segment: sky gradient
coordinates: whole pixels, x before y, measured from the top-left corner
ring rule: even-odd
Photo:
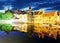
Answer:
[[[7,10],[9,6],[9,9],[14,10],[18,9],[23,10],[28,10],[29,9],[29,5],[31,5],[33,10],[38,10],[43,8],[44,9],[46,10],[44,11],[60,11],[60,0],[0,0],[0,10]]]

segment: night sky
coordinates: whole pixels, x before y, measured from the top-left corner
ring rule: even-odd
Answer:
[[[44,11],[60,11],[60,0],[0,0],[0,10],[7,10],[9,6],[10,11],[11,10],[17,10],[15,9],[24,10],[28,10],[29,6],[30,5],[31,5],[33,10],[38,10],[43,8],[44,9],[46,10]]]

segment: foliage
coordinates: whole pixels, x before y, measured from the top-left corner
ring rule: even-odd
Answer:
[[[0,12],[0,19],[2,19],[3,14],[4,13]]]
[[[11,32],[13,30],[13,26],[9,24],[0,24],[0,30],[2,31]]]
[[[2,31],[2,24],[0,24],[0,31]]]
[[[13,16],[12,12],[8,11],[5,13],[1,13],[0,11],[0,20],[8,20],[13,18]]]

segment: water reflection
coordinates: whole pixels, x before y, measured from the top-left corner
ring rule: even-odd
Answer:
[[[49,25],[50,24],[45,24],[33,23],[28,24],[30,23],[26,24],[28,23],[25,24],[25,23],[21,24],[20,24],[16,27],[14,29],[19,31],[22,32],[26,32],[30,35],[29,36],[36,34],[40,39],[40,37],[44,38],[44,36],[47,36],[55,39],[60,38],[60,28],[59,27],[55,27],[58,25],[55,26],[51,24]]]
[[[45,24],[33,23],[22,23],[24,22],[18,24],[12,25],[14,26],[3,24],[5,25],[0,26],[1,27],[3,28],[1,30],[5,31],[10,32],[13,30],[26,33],[30,36],[32,36],[36,34],[40,39],[40,37],[44,38],[45,35],[53,38],[57,39],[57,35],[59,39],[60,37],[60,28],[50,24],[49,26],[49,24]],[[15,28],[12,28],[13,27]]]
[[[27,38],[28,40],[28,36],[27,35],[20,32],[17,32],[13,31],[8,34],[6,32],[2,31],[0,31],[0,43],[24,43],[26,40]]]
[[[11,32],[9,32],[9,34],[6,33],[5,31],[0,31],[0,43],[36,43],[39,42],[39,43],[43,43],[43,41],[46,41],[47,42],[46,40],[48,39],[48,40],[50,40],[50,41],[57,41],[55,39],[52,38],[49,38],[48,36],[47,37],[44,37],[44,39],[42,39],[37,37],[38,36],[41,34],[41,35],[45,33],[42,33],[44,31],[44,32],[48,33],[49,30],[46,30],[49,29],[49,27],[48,27],[45,25],[45,26],[43,26],[38,24],[19,24],[17,27],[17,28],[15,27],[15,29],[18,29],[19,30],[19,32],[18,31],[11,31]],[[27,33],[22,33],[22,32],[26,32],[27,31]],[[32,38],[31,37],[30,35],[33,35]],[[51,26],[50,28],[52,28]],[[37,34],[35,34],[36,32]],[[47,34],[45,35],[46,36]],[[45,27],[47,27],[45,28]],[[46,29],[46,28],[48,28]],[[26,29],[26,30],[25,29]],[[34,35],[33,35],[34,34]],[[54,35],[54,34],[53,34]],[[51,39],[51,40],[50,40]],[[28,42],[29,41],[29,42]]]

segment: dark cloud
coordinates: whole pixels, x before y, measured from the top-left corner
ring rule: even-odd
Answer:
[[[14,0],[0,0],[0,2],[12,1],[16,1]]]
[[[35,10],[43,8],[46,10],[55,10],[59,11],[60,9],[60,1],[58,0],[53,1],[49,0],[51,1],[45,1],[40,3],[38,2],[34,2],[36,3],[32,4],[36,6],[37,7],[33,9]]]
[[[44,8],[45,10],[58,10],[59,11],[60,10],[60,0],[0,0],[0,5],[1,6],[0,9],[3,9],[3,6],[8,6],[11,5],[13,7],[13,9],[17,9],[18,8],[18,9],[22,9],[23,8],[24,9],[25,8],[25,11],[30,4],[33,7],[34,7],[33,10],[37,10],[42,8]],[[46,9],[45,8],[46,8]]]

